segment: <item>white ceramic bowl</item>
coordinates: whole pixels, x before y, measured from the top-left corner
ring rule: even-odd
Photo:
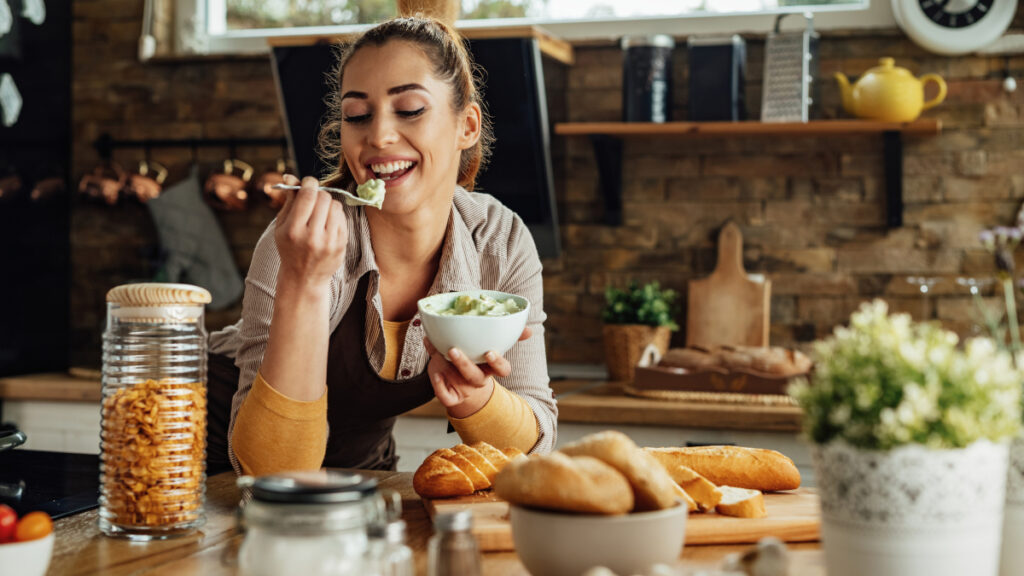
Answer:
[[[510,517],[516,553],[532,576],[578,576],[594,566],[603,566],[620,575],[646,574],[654,564],[675,565],[682,554],[688,510],[686,506],[680,504],[670,509],[613,516],[585,515],[543,511],[510,505]]]
[[[488,290],[473,290],[433,295],[419,300],[418,305],[421,320],[427,336],[432,344],[447,357],[447,351],[454,346],[464,353],[473,363],[485,363],[484,354],[488,351],[493,351],[500,355],[509,350],[518,340],[526,326],[530,304],[525,298],[511,294]],[[478,296],[482,294],[501,301],[512,298],[523,307],[521,311],[505,316],[455,316],[438,314],[437,311],[447,309],[457,297],[463,295]]]
[[[54,535],[51,531],[46,537],[30,541],[0,544],[0,576],[44,576],[50,563],[54,542]]]

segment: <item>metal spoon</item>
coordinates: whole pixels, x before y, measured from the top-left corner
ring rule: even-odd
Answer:
[[[340,200],[339,196],[343,198],[349,199],[362,205],[375,206],[376,202],[359,197],[344,189],[328,187],[320,187],[319,190],[325,191],[333,195]],[[299,190],[302,186],[294,185],[276,184],[271,188],[286,190]]]

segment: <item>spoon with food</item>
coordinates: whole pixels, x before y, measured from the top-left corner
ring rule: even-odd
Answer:
[[[359,205],[372,206],[381,209],[384,199],[386,191],[386,187],[384,181],[379,179],[370,179],[358,186],[355,195],[345,189],[328,187],[320,187],[319,189],[327,192],[333,195],[339,200],[344,200],[347,205],[352,206],[361,206]],[[275,184],[272,188],[286,190],[298,190],[302,187],[297,185]]]

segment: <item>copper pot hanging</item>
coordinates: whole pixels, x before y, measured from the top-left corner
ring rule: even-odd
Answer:
[[[246,209],[248,200],[248,192],[245,190],[253,175],[253,168],[248,164],[237,159],[225,159],[223,165],[223,172],[211,174],[206,181],[204,190],[208,197],[211,204],[218,209],[230,211],[242,211]],[[241,174],[235,174],[236,170],[240,170]]]
[[[123,169],[117,163],[111,162],[110,163],[97,165],[93,172],[82,177],[79,184],[79,193],[90,199],[102,201],[109,205],[113,205],[117,203],[121,192],[124,187],[127,177]]]
[[[272,208],[276,210],[281,208],[285,203],[287,196],[287,191],[273,188],[275,185],[285,183],[285,177],[288,168],[286,160],[282,158],[277,160],[275,170],[263,173],[257,180],[253,190],[262,192],[269,199],[269,203]]]
[[[125,186],[125,193],[136,198],[143,203],[158,197],[161,192],[168,173],[167,169],[158,163],[143,159],[139,164],[138,171],[127,176],[127,182]]]

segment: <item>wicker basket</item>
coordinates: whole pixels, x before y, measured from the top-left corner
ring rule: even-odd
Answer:
[[[620,325],[604,325],[603,334],[606,362],[609,372],[609,378],[614,381],[621,381],[632,382],[634,375],[634,370],[645,348],[650,344],[654,344],[662,356],[666,353],[670,344],[671,331],[667,326],[660,326],[656,327],[647,325],[624,324]]]

